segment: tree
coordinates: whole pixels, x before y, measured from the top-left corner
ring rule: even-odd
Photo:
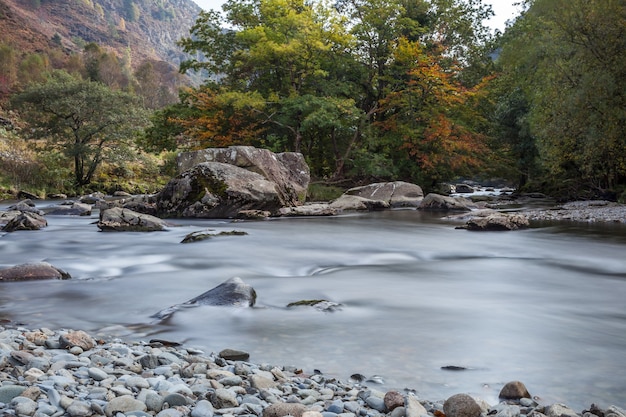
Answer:
[[[73,158],[74,168],[74,180],[76,187],[81,187],[90,183],[100,163],[114,153],[117,146],[130,140],[138,129],[146,124],[146,114],[138,104],[138,98],[127,93],[112,90],[100,83],[78,79],[62,71],[54,71],[46,82],[32,85],[12,98],[12,106],[21,111],[34,130],[34,135],[47,139],[50,146],[62,148],[66,156]]]
[[[531,134],[536,138],[542,164],[552,178],[583,188],[601,190],[626,183],[626,102],[624,92],[626,88],[626,5],[623,1],[583,0],[536,0],[527,2],[527,10],[513,27],[510,36],[505,38],[500,62],[504,75],[515,81],[514,87],[519,88],[528,104],[528,122]]]
[[[424,55],[440,69],[433,76],[442,77],[441,83],[453,85],[456,92],[463,90],[469,106],[471,96],[480,88],[486,66],[478,67],[463,86],[463,66],[474,60],[461,61],[455,54],[459,51],[485,52],[477,46],[484,41],[480,17],[490,13],[479,0],[464,1],[460,0],[440,0],[436,2],[399,0],[341,0],[333,3],[298,0],[230,0],[224,6],[226,24],[217,12],[202,12],[191,31],[191,36],[181,41],[184,50],[194,58],[181,64],[181,71],[208,71],[211,81],[197,89],[199,101],[191,101],[189,105],[201,107],[194,118],[187,120],[187,133],[203,136],[203,144],[210,138],[234,139],[233,128],[244,131],[232,121],[242,122],[258,135],[250,139],[277,151],[289,150],[304,153],[315,176],[339,180],[357,166],[365,177],[384,172],[394,176],[400,173],[409,180],[415,163],[406,150],[399,152],[398,148],[403,142],[392,135],[386,119],[395,115],[394,105],[406,106],[411,89],[410,82],[416,82],[424,74],[410,73],[415,69],[412,60],[399,61],[397,52],[404,40],[420,46]],[[440,103],[438,112],[425,105],[420,126],[433,126],[431,130],[414,131],[413,143],[432,138],[442,113],[449,123],[449,143],[468,144],[476,139],[473,152],[480,152],[479,130],[486,128],[480,117],[474,121],[455,103],[454,114],[447,114]],[[454,151],[451,146],[440,149],[441,162],[438,166],[457,163],[460,157],[442,153]],[[400,170],[378,169],[384,163],[404,167]],[[398,120],[398,125],[410,126],[408,119]],[[403,97],[393,95],[401,91],[405,93]],[[457,166],[446,173],[459,171]]]
[[[407,78],[404,87],[388,94],[381,102],[381,111],[384,115],[377,124],[391,137],[391,142],[396,143],[395,152],[406,152],[410,160],[415,163],[410,171],[413,178],[419,178],[427,187],[457,176],[468,175],[480,171],[491,154],[487,146],[486,136],[472,123],[481,116],[473,108],[470,102],[483,93],[484,85],[478,85],[471,89],[465,88],[455,77],[455,72],[445,69],[438,60],[442,58],[426,53],[419,42],[400,38],[395,55],[395,62],[403,67],[408,67]]]

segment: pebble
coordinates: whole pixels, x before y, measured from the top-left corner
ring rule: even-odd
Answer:
[[[626,412],[615,405],[601,411],[595,404],[590,407],[593,412],[578,413],[563,404],[538,405],[519,380],[506,384],[501,391],[502,402],[491,406],[484,406],[485,402],[462,393],[454,395],[446,400],[430,401],[420,399],[411,392],[385,391],[366,386],[363,378],[342,382],[318,373],[307,375],[293,366],[281,368],[271,365],[260,365],[237,359],[225,359],[234,351],[238,356],[243,352],[228,350],[208,355],[185,347],[137,343],[125,344],[117,340],[97,340],[85,332],[70,330],[53,331],[48,329],[29,330],[22,328],[9,329],[0,326],[0,415],[44,417],[50,416],[89,417],[96,416],[119,417],[286,417],[423,417],[492,417],[516,417],[530,415],[553,417],[626,417]]]

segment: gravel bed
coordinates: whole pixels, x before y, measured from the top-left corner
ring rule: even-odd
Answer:
[[[600,222],[609,223],[626,223],[626,205],[602,200],[595,200],[593,201],[579,201],[571,202],[549,209],[534,209],[526,210],[522,212],[529,220],[544,221],[558,221],[563,220],[592,223]]]
[[[0,416],[60,416],[83,417],[89,416],[230,417],[343,417],[475,417],[487,416],[504,417],[626,417],[624,410],[614,406],[604,409],[591,405],[589,409],[578,413],[562,404],[540,405],[533,399],[520,381],[507,383],[500,392],[502,402],[491,405],[462,393],[444,400],[434,401],[418,398],[411,390],[383,392],[367,386],[358,377],[344,382],[316,373],[308,375],[295,368],[250,363],[246,352],[229,350],[207,355],[200,351],[164,341],[153,340],[148,343],[125,343],[119,340],[99,340],[83,331],[15,328],[0,327]]]

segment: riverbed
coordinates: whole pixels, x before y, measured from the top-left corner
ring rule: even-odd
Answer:
[[[315,369],[344,380],[357,373],[383,381],[386,388],[413,389],[419,397],[438,400],[460,392],[476,395],[493,404],[503,383],[521,379],[532,394],[545,403],[562,402],[580,411],[591,404],[626,406],[626,226],[618,224],[543,223],[538,227],[512,232],[473,232],[455,229],[455,222],[412,209],[313,218],[284,218],[261,221],[177,220],[165,233],[100,232],[96,226],[98,211],[87,217],[47,216],[49,226],[41,231],[12,233],[0,235],[0,268],[28,262],[47,261],[71,274],[71,280],[15,283],[1,283],[0,319],[29,327],[72,328],[129,340],[163,339],[184,343],[209,353],[231,348],[248,351],[253,362],[294,365],[310,372]],[[181,310],[164,324],[150,317],[163,308],[191,299],[236,275],[255,288],[259,298],[253,309],[202,307]],[[341,310],[328,314],[308,308],[285,308],[288,303],[306,299],[325,299],[342,304]],[[241,236],[223,236],[188,244],[179,243],[188,233],[206,229],[247,232]],[[447,365],[466,369],[458,371],[441,369]]]

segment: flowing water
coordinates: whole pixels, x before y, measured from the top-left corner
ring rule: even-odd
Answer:
[[[593,403],[626,407],[626,232],[625,226],[545,225],[515,232],[472,232],[454,229],[455,224],[412,209],[320,218],[290,218],[248,222],[221,220],[179,220],[168,231],[148,233],[98,232],[96,210],[91,217],[48,216],[49,227],[37,232],[18,232],[0,235],[0,268],[28,262],[47,261],[73,275],[71,280],[0,284],[0,319],[35,327],[83,329],[94,333],[115,335],[129,341],[155,338],[187,343],[208,353],[228,348],[247,350],[253,362],[297,366],[308,372],[318,369],[328,376],[346,380],[354,373],[381,376],[386,383],[377,389],[412,388],[420,398],[438,400],[462,391],[494,403],[504,382],[521,380],[544,403],[562,402],[580,411]],[[164,308],[190,299],[237,275],[255,288],[258,295],[256,308],[197,307],[178,312],[166,323],[157,323],[149,316]],[[306,308],[285,309],[288,303],[305,299],[327,299],[344,305],[341,311],[325,313]],[[246,236],[223,236],[188,244],[179,243],[188,233],[207,229],[248,232]],[[443,371],[444,366],[466,367],[464,371]]]

